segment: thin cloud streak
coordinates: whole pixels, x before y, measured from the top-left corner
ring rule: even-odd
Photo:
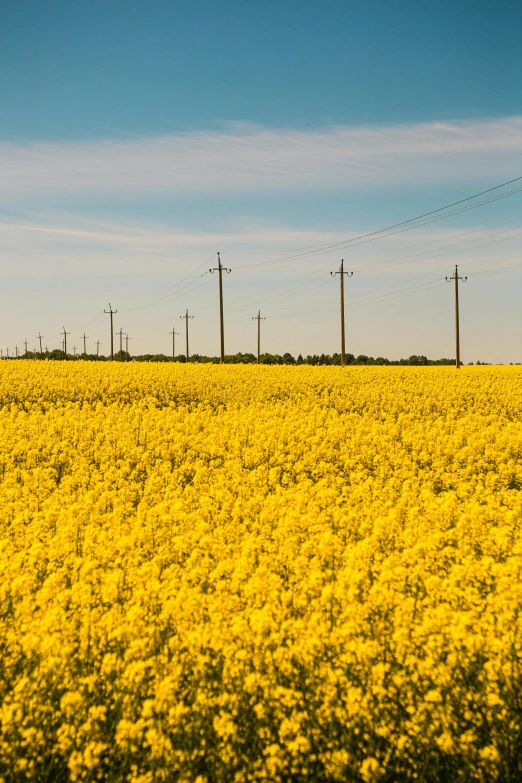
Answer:
[[[269,224],[241,224],[235,231],[205,232],[180,230],[160,224],[110,223],[63,215],[34,215],[30,220],[0,221],[0,274],[4,277],[37,277],[58,274],[64,277],[99,276],[124,275],[127,280],[158,275],[167,275],[175,280],[195,269],[212,253],[219,249],[228,264],[239,273],[241,264],[262,252],[263,258],[287,252],[304,247],[325,245],[357,237],[360,231],[343,232]],[[491,254],[490,242],[499,247],[512,240],[520,247],[520,218],[494,224],[448,228],[421,228],[410,234],[381,238],[377,245],[355,245],[345,249],[334,248],[330,254],[294,260],[284,267],[303,271],[336,265],[341,255],[358,271],[373,273],[384,264],[387,269],[437,253],[439,248],[453,250],[462,258],[469,254]],[[283,269],[266,271],[254,268],[246,270],[244,279],[278,280]]]
[[[263,128],[247,125],[234,125],[220,132],[212,131],[186,133],[167,136],[75,142],[52,142],[0,143],[0,197],[5,201],[17,196],[52,194],[99,194],[135,197],[153,193],[178,195],[195,194],[315,191],[418,182],[421,177],[430,183],[472,179],[504,177],[522,169],[522,116],[506,118],[427,123],[382,127],[335,127],[314,131]]]

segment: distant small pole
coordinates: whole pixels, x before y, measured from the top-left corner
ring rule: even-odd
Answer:
[[[467,277],[459,277],[458,272],[458,267],[456,264],[454,275],[451,277],[446,277],[447,283],[454,279],[455,318],[455,328],[456,350],[456,369],[459,369],[461,364],[460,359],[460,345],[459,322],[459,309],[458,286],[458,281],[462,280],[464,283],[467,279]]]
[[[259,365],[260,361],[260,326],[261,320],[266,320],[265,318],[260,316],[260,311],[259,309],[257,316],[251,318],[254,320],[257,320],[258,324],[257,329],[257,362]]]
[[[39,331],[38,340],[39,338],[40,352],[40,357],[41,359],[43,355],[42,348],[42,342],[43,336],[42,336]]]
[[[84,350],[83,355],[85,356],[87,355],[86,346],[86,339],[89,339],[84,332],[83,338]]]
[[[120,329],[120,333],[119,331],[120,341],[120,356],[122,355],[123,351],[123,332],[121,326]]]
[[[11,358],[9,356],[9,348],[7,348],[6,351],[7,359]]]
[[[126,361],[128,360],[129,356],[129,344],[128,346],[129,339],[131,339],[127,333],[125,337],[126,345]]]
[[[177,334],[179,335],[178,331],[177,333],[174,326],[173,329],[169,334],[171,334],[173,339],[172,344],[172,356],[174,360],[176,355],[175,350],[175,337]]]
[[[96,344],[97,346],[97,357],[99,357],[99,351],[100,341],[98,340]]]
[[[213,269],[208,269],[212,273],[218,270],[219,288],[220,312],[220,341],[221,359],[221,363],[224,363],[225,352],[224,343],[224,319],[222,275],[223,271],[229,274],[233,270],[222,267],[220,256],[220,252],[217,253],[218,259],[218,267]]]
[[[15,349],[15,358],[18,358],[18,347],[16,344]]]
[[[119,311],[114,310],[113,312],[110,302],[109,305],[109,311],[105,311],[103,312],[110,315],[111,339],[111,360],[115,359],[114,358],[114,352],[113,339],[114,335],[113,330],[113,315],[117,313]]]
[[[76,356],[76,346],[74,346],[73,349],[73,354],[75,358]]]
[[[63,348],[65,356],[65,359],[67,359],[67,342],[66,338],[69,333],[66,332],[65,327],[63,329],[64,340],[63,343]]]
[[[193,319],[195,317],[193,316],[189,316],[188,312],[188,308],[185,315],[184,316],[180,316],[181,319],[185,319],[186,323],[186,361],[188,364],[189,360],[189,330],[188,325],[189,319]]]
[[[335,277],[338,273],[340,277],[340,309],[341,331],[341,366],[345,367],[345,318],[344,295],[344,277],[345,275],[349,277],[353,276],[353,272],[344,272],[344,260],[341,260],[340,268],[338,272],[331,272],[330,274]]]
[[[25,355],[29,354],[28,353],[28,343],[27,339],[24,340],[25,348]]]

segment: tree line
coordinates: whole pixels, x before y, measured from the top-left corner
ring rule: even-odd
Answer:
[[[267,365],[297,365],[332,366],[341,365],[341,357],[339,353],[304,356],[300,353],[296,358],[288,352],[282,355],[278,354],[264,353],[260,355],[260,363]],[[357,356],[347,352],[345,359],[347,365],[411,365],[417,366],[440,365],[453,365],[455,360],[450,358],[430,359],[423,355],[413,355],[405,359],[391,360],[384,357],[374,357],[361,354]],[[110,357],[94,354],[65,355],[64,350],[56,349],[45,353],[30,352],[20,355],[17,359],[40,359],[78,361],[110,361]],[[186,358],[183,354],[174,357],[163,354],[145,354],[137,356],[132,356],[125,351],[119,351],[114,354],[114,360],[121,362],[133,361],[138,362],[169,362],[186,363]],[[257,357],[251,353],[240,353],[225,355],[225,364],[257,364]],[[220,357],[208,356],[194,354],[189,358],[190,363],[205,363],[220,364]]]

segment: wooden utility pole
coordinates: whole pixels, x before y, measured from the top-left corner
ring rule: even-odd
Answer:
[[[43,336],[42,336],[39,331],[38,340],[39,338],[40,352],[40,357],[41,359],[43,354],[42,349],[42,342]]]
[[[185,319],[186,323],[186,361],[188,364],[189,360],[189,332],[188,325],[189,319],[193,319],[195,317],[193,316],[189,316],[187,308],[186,313],[184,316],[180,316],[181,319]]]
[[[97,355],[99,358],[99,351],[100,341],[98,340],[96,344],[97,346]]]
[[[118,333],[120,337],[120,358],[121,358],[123,351],[123,332],[121,326],[120,328],[120,332]]]
[[[260,361],[260,324],[261,320],[265,320],[265,318],[260,316],[260,311],[259,309],[258,314],[258,315],[252,318],[253,320],[257,320],[258,324],[257,331],[257,362],[259,365]]]
[[[69,333],[66,332],[65,327],[63,328],[64,342],[63,340],[64,349],[65,359],[67,359],[67,342],[66,338]]]
[[[228,275],[231,271],[231,269],[224,268],[221,263],[220,256],[220,252],[217,253],[218,259],[218,267],[213,269],[209,269],[210,273],[218,272],[219,286],[220,314],[220,343],[221,363],[224,363],[225,354],[224,341],[224,322],[223,299],[223,294],[222,273],[226,272]]]
[[[25,355],[27,355],[28,351],[28,343],[27,339],[24,340],[25,348]]]
[[[114,354],[113,337],[114,336],[113,329],[113,315],[117,313],[119,311],[114,310],[114,312],[111,307],[111,304],[109,302],[109,311],[105,311],[103,312],[110,315],[111,337],[111,360],[115,359],[114,358]]]
[[[128,360],[129,356],[129,349],[128,351],[129,346],[128,345],[129,339],[131,339],[127,333],[125,337],[126,345],[126,361]]]
[[[344,260],[341,260],[340,268],[338,272],[331,272],[330,274],[335,277],[336,275],[340,275],[340,311],[341,333],[341,366],[345,367],[345,318],[344,295],[344,277],[345,275],[349,277],[353,276],[353,272],[344,272]]]
[[[18,358],[18,347],[19,346],[15,345],[15,358]]]
[[[174,326],[172,332],[168,333],[172,335],[172,354],[173,360],[176,356],[175,351],[175,337],[177,334],[179,335],[178,331],[177,333]]]
[[[451,277],[446,277],[447,282],[454,280],[455,315],[455,328],[456,350],[456,369],[459,369],[461,364],[460,359],[460,343],[459,320],[459,309],[458,286],[458,281],[462,280],[464,283],[467,279],[467,277],[459,277],[458,272],[458,267],[456,264],[454,275]]]
[[[86,347],[86,339],[89,339],[84,332],[83,338],[84,348],[84,356],[88,355],[87,354]]]

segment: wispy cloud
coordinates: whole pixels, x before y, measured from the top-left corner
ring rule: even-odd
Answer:
[[[233,192],[307,191],[418,182],[422,177],[429,182],[442,182],[484,177],[509,177],[522,168],[522,116],[504,118],[417,124],[383,127],[335,127],[314,131],[260,128],[247,125],[236,125],[219,132],[196,132],[166,136],[79,142],[52,142],[0,143],[0,197],[5,201],[16,196],[34,194],[98,194],[136,196],[154,193],[173,194]]]
[[[320,246],[349,242],[364,232],[350,231],[345,232],[297,227],[257,221],[250,223],[240,221],[235,230],[207,232],[178,229],[164,224],[140,221],[114,222],[70,214],[42,214],[13,221],[0,220],[0,275],[5,276],[45,276],[51,273],[67,277],[120,275],[135,279],[154,275],[179,277],[193,271],[219,248],[228,265],[241,270],[247,264],[286,259],[281,266],[270,267],[270,278],[276,270],[283,273],[287,266],[305,271],[338,262],[339,245],[323,254]],[[345,246],[342,252],[348,263],[373,274],[374,268],[384,262],[388,271],[401,271],[403,263],[408,268],[412,260],[417,265],[443,249],[441,264],[451,263],[454,249],[457,259],[509,254],[521,245],[522,219],[511,219],[486,225],[424,227],[411,233],[381,237],[378,242]],[[314,248],[318,251],[307,258],[291,258],[295,251]],[[263,269],[253,268],[247,274],[265,276]]]

